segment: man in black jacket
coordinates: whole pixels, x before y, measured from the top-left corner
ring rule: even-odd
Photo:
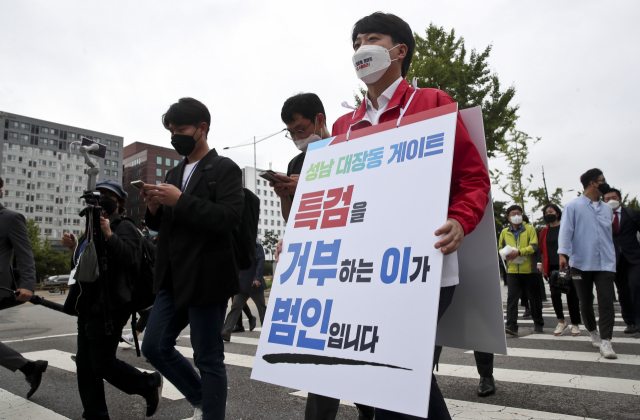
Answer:
[[[241,292],[234,296],[230,312],[227,316],[222,334],[223,340],[230,341],[231,334],[235,325],[241,318],[241,314],[244,306],[249,298],[253,300],[257,308],[260,319],[261,325],[263,324],[266,310],[264,291],[266,288],[266,284],[264,280],[263,273],[265,262],[265,255],[263,247],[260,243],[256,243],[255,248],[255,257],[254,262],[251,268],[240,272],[240,284]],[[252,324],[250,319],[251,331],[255,326],[255,316]]]
[[[613,239],[616,257],[616,273],[615,282],[618,293],[618,298],[621,308],[621,315],[627,327],[624,332],[628,334],[640,332],[640,244],[638,240],[638,224],[640,220],[640,211],[621,206],[621,192],[616,189],[611,189],[604,197],[604,201],[612,207],[614,215],[613,230]]]
[[[157,295],[147,326],[142,351],[153,366],[180,390],[195,408],[194,418],[224,419],[227,393],[227,380],[224,362],[224,345],[221,335],[228,299],[239,292],[238,270],[233,251],[232,231],[240,222],[244,201],[241,169],[230,159],[219,157],[215,149],[210,150],[207,140],[211,117],[205,105],[193,98],[183,98],[171,106],[163,118],[164,127],[171,132],[172,145],[185,159],[168,173],[162,185],[145,185],[141,193],[147,206],[146,223],[151,230],[158,231],[158,237],[154,284],[154,291]],[[175,349],[176,337],[189,324],[194,352],[194,361],[200,372],[199,376],[188,360]]]

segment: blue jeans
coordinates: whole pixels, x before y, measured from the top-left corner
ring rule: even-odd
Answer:
[[[142,347],[142,352],[152,365],[183,394],[192,405],[202,407],[204,420],[224,420],[225,414],[227,391],[227,379],[224,361],[224,346],[221,335],[227,305],[226,301],[207,305],[176,310],[173,293],[163,289],[157,296],[149,318]],[[194,361],[201,374],[199,375],[188,360],[175,348],[177,338],[186,325],[190,325],[191,341],[194,352]]]
[[[432,373],[428,414],[428,420],[451,420],[444,398],[439,388],[434,374]],[[455,286],[441,287],[440,292],[438,314],[438,322],[444,314],[449,305],[451,304],[455,289]],[[423,418],[395,412],[387,410],[375,408],[375,420],[417,420]],[[434,353],[434,359],[435,361],[442,349],[442,346],[436,346]]]

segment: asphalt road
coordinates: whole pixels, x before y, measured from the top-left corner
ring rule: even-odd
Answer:
[[[620,358],[616,361],[603,360],[587,340],[587,331],[582,331],[583,339],[571,337],[568,333],[559,338],[551,335],[557,322],[548,300],[545,304],[545,335],[533,335],[533,325],[524,320],[518,338],[507,336],[510,356],[495,356],[495,375],[499,391],[494,396],[482,398],[475,396],[478,379],[473,354],[457,349],[444,349],[437,378],[454,419],[638,419],[640,410],[640,337],[614,332],[613,346]],[[23,354],[50,360],[50,366],[44,376],[41,387],[28,402],[25,398],[28,388],[21,373],[0,369],[0,419],[50,419],[54,420],[81,419],[82,411],[73,364],[69,357],[76,349],[76,319],[39,306],[23,305],[0,312],[0,340]],[[252,361],[260,331],[233,334],[235,342],[225,344],[229,387],[227,419],[303,419],[306,399],[296,390],[250,380]],[[108,384],[105,388],[111,418],[115,420],[144,419],[144,402],[141,397],[126,395]],[[178,420],[191,418],[193,411],[189,403],[170,386],[166,386],[161,409],[153,418]],[[119,358],[141,369],[153,370],[152,366],[136,356],[133,349],[123,348],[119,350]],[[357,419],[356,409],[346,401],[341,407],[338,419]],[[187,328],[177,344],[187,356],[191,347]],[[49,299],[63,301],[65,296],[44,294]],[[617,318],[616,327],[625,325]],[[256,307],[250,306],[256,315]]]

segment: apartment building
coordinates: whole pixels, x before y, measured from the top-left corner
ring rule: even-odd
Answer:
[[[167,172],[172,168],[178,165],[183,158],[172,148],[163,147],[140,142],[135,142],[124,147],[124,155],[123,186],[129,195],[127,203],[127,215],[135,221],[137,225],[144,218],[146,207],[139,192],[135,187],[131,186],[131,181],[140,180],[148,184],[161,184],[164,180]]]
[[[1,173],[4,183],[2,203],[6,208],[23,213],[28,218],[33,219],[39,224],[41,237],[47,237],[56,245],[64,232],[72,232],[76,235],[85,230],[84,219],[80,218],[79,213],[84,206],[84,201],[80,198],[87,186],[87,167],[76,143],[84,136],[106,145],[107,150],[105,159],[92,158],[100,170],[97,180],[112,179],[120,182],[122,177],[123,137],[96,131],[0,111],[0,123],[4,127],[0,152],[2,164]]]
[[[262,242],[266,231],[272,231],[274,235],[279,238],[283,238],[286,224],[282,215],[282,211],[279,198],[275,193],[272,187],[270,187],[268,181],[257,175],[265,169],[257,169],[257,174],[252,167],[244,167],[242,171],[244,187],[255,193],[260,199],[261,216],[259,220],[258,229],[258,239]],[[286,175],[286,173],[276,172],[277,174]]]

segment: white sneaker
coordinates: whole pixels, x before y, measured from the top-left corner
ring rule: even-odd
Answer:
[[[593,347],[600,348],[602,343],[602,340],[598,331],[599,330],[595,330],[591,332],[589,332],[589,333],[591,337]]]
[[[203,413],[201,408],[197,407],[195,407],[194,414],[192,418],[192,420],[202,420],[203,418]]]
[[[617,355],[616,354],[612,348],[612,343],[608,340],[602,340],[602,342],[600,348],[600,353],[604,358],[609,359],[617,359]]]
[[[135,346],[134,338],[132,333],[126,335],[122,335],[122,337],[121,337],[124,342],[133,347]]]
[[[577,336],[581,335],[580,329],[579,325],[575,325],[575,324],[571,326],[571,335],[573,336]]]
[[[562,323],[559,322],[554,332],[554,336],[559,336],[563,335],[564,331],[568,328],[568,324],[566,322]]]

